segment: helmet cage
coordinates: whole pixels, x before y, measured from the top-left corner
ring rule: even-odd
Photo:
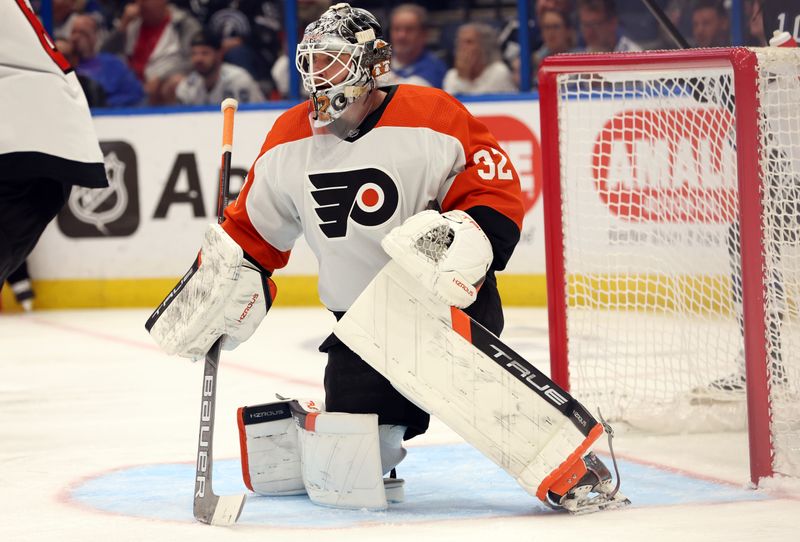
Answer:
[[[298,46],[295,59],[296,66],[301,76],[304,88],[309,93],[314,109],[316,122],[322,124],[331,122],[340,117],[346,108],[360,96],[372,90],[375,86],[374,77],[388,71],[391,48],[380,36],[380,27],[374,17],[367,11],[359,8],[352,8],[347,4],[335,4],[320,19],[307,27],[302,41]]]
[[[328,122],[335,120],[352,101],[372,88],[372,80],[370,68],[364,66],[362,60],[365,47],[361,44],[335,43],[303,42],[298,45],[296,60],[297,69],[301,75],[304,88],[310,94],[319,121]]]

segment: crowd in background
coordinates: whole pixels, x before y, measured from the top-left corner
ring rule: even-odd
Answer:
[[[73,65],[92,107],[106,107],[183,104],[217,104],[227,96],[245,103],[284,99],[289,95],[289,70],[294,61],[287,58],[282,0],[52,0],[53,33],[56,44]],[[519,29],[515,0],[418,2],[397,5],[393,2],[353,0],[350,4],[371,10],[382,23],[393,49],[392,81],[440,87],[453,94],[515,93],[520,87],[520,62]],[[640,0],[532,0],[527,31],[531,48],[531,81],[536,88],[536,70],[543,59],[551,54],[582,51],[601,52],[671,48],[675,46]],[[724,0],[655,0],[686,38],[696,48],[730,45],[730,7]],[[745,45],[761,45],[765,43],[758,5],[754,0],[744,0]],[[302,38],[302,29],[332,4],[329,0],[297,0],[297,40]]]

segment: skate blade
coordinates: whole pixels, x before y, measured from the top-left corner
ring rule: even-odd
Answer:
[[[694,406],[696,405],[705,406],[719,404],[734,404],[746,402],[747,396],[745,390],[737,391],[715,390],[707,388],[697,388],[688,393],[689,403]],[[796,391],[791,390],[786,382],[777,380],[769,383],[771,393],[775,393],[783,395],[787,400],[796,401],[798,395]]]
[[[383,479],[386,498],[388,503],[401,503],[405,501],[404,484],[404,479],[388,478]]]
[[[579,500],[571,502],[565,502],[563,506],[571,515],[584,515],[606,510],[610,510],[622,508],[631,504],[631,501],[619,492],[610,498],[604,494],[599,494],[587,499]]]

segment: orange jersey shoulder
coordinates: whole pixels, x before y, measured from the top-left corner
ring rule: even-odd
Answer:
[[[470,115],[467,109],[457,100],[447,93],[440,89],[413,85],[401,84],[397,89],[390,105],[383,114],[377,126],[405,126],[429,128],[442,133],[446,133],[457,137],[461,134],[453,133],[454,126]]]
[[[307,101],[296,105],[281,114],[275,122],[269,132],[259,153],[259,156],[270,149],[282,144],[303,139],[312,135],[310,123],[308,118],[309,108],[309,104]]]
[[[427,128],[458,139],[463,149],[465,161],[464,171],[459,174],[442,203],[442,210],[460,209],[467,210],[477,206],[484,206],[494,209],[508,217],[520,230],[524,213],[518,174],[488,128],[471,114],[462,103],[444,91],[434,88],[400,84],[377,125],[414,128]],[[484,162],[475,163],[476,156],[483,160],[496,160],[502,153],[505,175],[498,179],[488,175],[488,171],[499,171],[498,164],[492,164],[491,170]]]
[[[255,163],[268,151],[282,144],[300,140],[312,135],[308,115],[309,102],[303,102],[291,108],[280,115],[271,128],[247,177],[241,192],[235,201],[225,209],[225,220],[222,225],[223,229],[252,257],[256,259],[260,265],[270,271],[284,267],[290,256],[290,251],[281,251],[274,247],[258,233],[252,223],[245,203],[253,184]]]

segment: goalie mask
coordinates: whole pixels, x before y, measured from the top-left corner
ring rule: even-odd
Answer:
[[[296,66],[301,75],[304,88],[310,95],[312,108],[311,115],[312,128],[324,128],[345,137],[358,126],[369,111],[369,96],[375,85],[375,78],[388,72],[391,53],[391,46],[383,39],[380,25],[373,15],[364,9],[352,8],[347,3],[340,3],[331,7],[316,21],[308,25],[296,53]]]

